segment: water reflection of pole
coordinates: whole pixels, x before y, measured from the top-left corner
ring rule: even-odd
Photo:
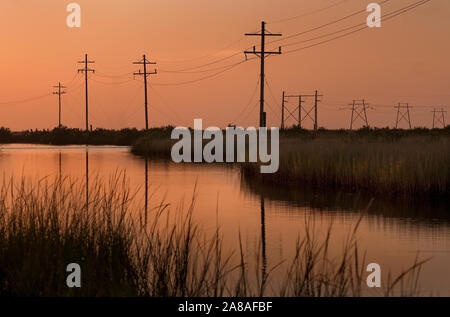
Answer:
[[[147,225],[147,221],[148,207],[148,160],[149,159],[145,158],[145,226]]]
[[[262,254],[262,280],[264,284],[266,277],[267,262],[266,251],[266,244],[265,223],[265,211],[264,198],[262,194],[261,197],[261,234]]]
[[[61,187],[62,177],[62,153],[60,149],[58,157],[59,169],[59,184]]]
[[[89,159],[88,152],[88,148],[86,145],[86,150],[85,159],[86,165],[85,169],[86,175],[86,211],[88,211],[89,197]]]

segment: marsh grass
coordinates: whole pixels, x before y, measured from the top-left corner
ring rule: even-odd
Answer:
[[[450,191],[450,137],[448,128],[444,130],[413,130],[409,131],[381,129],[375,130],[363,129],[359,131],[337,131],[321,130],[316,133],[304,130],[285,130],[280,133],[280,164],[277,173],[261,175],[259,164],[253,163],[238,164],[245,179],[251,182],[260,182],[279,187],[292,188],[303,185],[317,189],[334,189],[367,194],[388,198],[402,198],[418,200],[426,200],[431,198],[448,199]],[[171,148],[177,141],[166,137],[141,137],[132,148],[133,153],[153,159],[171,160]],[[210,141],[203,140],[203,146]]]
[[[310,188],[329,189],[336,189],[387,197],[415,199],[429,198],[435,196],[447,197],[450,192],[450,138],[445,136],[439,137],[428,137],[416,136],[393,139],[370,137],[340,137],[336,136],[322,137],[307,138],[292,137],[280,139],[280,164],[278,172],[273,174],[260,175],[258,164],[245,164],[241,166],[241,171],[249,180],[260,181],[264,183],[291,188],[297,186],[306,185]]]
[[[0,295],[20,296],[188,296],[364,296],[365,269],[365,255],[359,249],[356,236],[359,222],[354,227],[337,258],[332,257],[329,251],[329,245],[334,227],[330,226],[325,238],[317,237],[313,219],[306,219],[306,230],[298,240],[295,255],[292,259],[281,260],[269,268],[263,260],[260,250],[253,254],[246,254],[240,235],[238,240],[239,246],[238,250],[225,251],[224,245],[233,243],[223,240],[219,224],[213,233],[208,234],[193,220],[196,192],[188,206],[175,208],[165,203],[160,204],[145,215],[135,202],[135,194],[131,193],[125,176],[114,175],[106,183],[98,179],[91,182],[87,201],[84,183],[67,179],[28,181],[24,179],[4,181],[0,190]],[[398,294],[398,289],[417,290],[408,285],[417,285],[417,275],[423,263],[416,261],[411,268],[385,284],[384,295]],[[69,289],[66,285],[66,266],[70,263],[79,263],[82,269],[81,288]]]

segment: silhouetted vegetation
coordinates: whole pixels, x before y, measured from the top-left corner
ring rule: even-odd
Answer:
[[[88,132],[84,130],[62,127],[51,130],[32,130],[17,132],[12,132],[8,129],[0,128],[0,143],[23,143],[38,144],[61,145],[77,145],[81,144],[98,145],[126,145],[131,146],[140,138],[146,136],[158,138],[165,136],[170,136],[171,127],[154,128],[147,131],[134,129],[111,130],[103,129],[96,129]]]
[[[310,188],[323,189],[335,189],[350,192],[365,193],[398,199],[402,198],[415,199],[421,199],[435,197],[448,198],[450,191],[450,129],[440,130],[414,130],[410,131],[379,129],[372,130],[364,129],[357,131],[344,131],[338,132],[322,131],[317,134],[299,131],[288,131],[280,141],[280,164],[278,172],[273,174],[260,174],[258,164],[242,164],[241,168],[243,175],[254,182],[259,181],[265,184],[290,188],[306,185]]]
[[[257,182],[279,187],[292,188],[305,185],[310,188],[339,190],[349,192],[368,193],[385,197],[415,199],[428,199],[433,197],[448,198],[450,191],[450,126],[445,129],[417,129],[409,130],[375,129],[365,128],[353,131],[345,130],[330,130],[320,129],[316,132],[296,128],[280,131],[280,167],[277,173],[261,175],[258,163],[240,164],[243,175],[248,181]],[[152,158],[170,159],[171,147],[175,142],[168,135],[163,138],[148,136],[138,139],[132,150],[136,154]]]
[[[53,183],[41,181],[32,184],[24,180],[18,184],[3,180],[0,192],[0,295],[33,296],[173,296],[187,297],[208,296],[364,296],[365,282],[365,253],[358,249],[356,234],[360,222],[357,222],[345,241],[339,256],[330,256],[329,245],[334,230],[331,226],[323,239],[316,237],[313,218],[308,220],[304,237],[298,240],[295,255],[286,261],[286,272],[276,279],[270,277],[275,267],[263,268],[260,251],[255,256],[254,267],[249,264],[252,255],[244,254],[242,242],[239,238],[240,248],[234,252],[225,252],[222,246],[223,239],[218,226],[216,232],[206,235],[193,220],[195,195],[187,211],[177,209],[174,214],[168,205],[162,203],[146,216],[134,203],[134,195],[129,192],[126,181],[120,177],[112,177],[107,184],[97,180],[90,190],[90,200],[86,202],[83,184],[67,180],[57,180]],[[417,281],[423,262],[416,261],[412,266],[394,279],[387,279],[378,295],[417,295]],[[82,267],[81,288],[68,288],[66,284],[66,266],[70,263],[77,263]]]

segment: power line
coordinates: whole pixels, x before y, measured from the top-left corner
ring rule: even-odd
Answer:
[[[285,36],[283,39],[275,40],[272,41],[267,44],[270,44],[286,40],[292,38],[296,37],[315,31],[326,27],[340,22],[350,18],[359,14],[367,12],[365,7],[364,9],[355,12],[338,19],[326,23],[316,27],[311,28],[307,30],[303,31],[290,35]],[[391,0],[385,0],[379,3],[381,5]]]
[[[245,62],[247,62],[245,60],[234,64],[227,68],[218,72],[207,76],[192,80],[188,81],[172,83],[154,83],[153,86],[177,86],[189,84],[201,81],[208,79],[210,79],[228,71]]]
[[[341,5],[349,1],[350,0],[344,0],[339,2],[319,9],[313,10],[309,12],[299,15],[288,18],[281,19],[273,21],[267,22],[270,24],[275,24],[289,21],[304,17],[313,15]]]
[[[48,97],[52,95],[52,93],[48,93],[34,97],[32,97],[24,99],[12,101],[4,102],[0,102],[0,105],[11,105],[16,104],[25,103],[41,99]]]
[[[239,43],[245,39],[245,37],[241,37],[241,38],[237,40],[232,42],[224,47],[218,50],[213,53],[211,53],[196,57],[190,59],[176,60],[164,60],[158,59],[157,58],[158,62],[167,63],[184,63],[193,61],[206,58],[217,55],[219,53],[233,46],[238,43]]]
[[[260,78],[258,75],[258,79],[255,87],[247,104],[239,113],[235,118],[236,119],[232,120],[230,124],[234,123],[240,117],[244,114],[251,105],[253,100],[256,95],[258,89]]]
[[[88,58],[88,54],[85,54],[85,59],[84,61],[80,61],[77,63],[84,64],[84,68],[77,71],[80,73],[84,73],[85,75],[85,97],[86,117],[86,131],[89,131],[88,110],[88,73],[90,72],[95,73],[95,70],[93,69],[88,68],[88,64],[92,64],[96,62],[94,61],[89,61]]]
[[[148,76],[153,74],[157,74],[156,68],[153,72],[147,72],[147,65],[152,65],[157,63],[155,62],[151,62],[146,59],[146,55],[144,53],[142,61],[136,62],[132,62],[134,63],[132,64],[143,65],[144,71],[142,73],[140,69],[139,72],[134,73],[135,76],[142,76],[144,77],[145,95],[145,122],[146,130],[148,130],[148,99],[147,82],[147,78]]]
[[[358,24],[348,27],[329,33],[321,35],[308,39],[289,43],[282,45],[283,48],[305,43],[328,37],[337,34],[359,27],[363,26],[364,27],[360,29],[364,29],[368,27],[365,21],[362,23]],[[405,7],[397,10],[396,10],[387,14],[383,16],[383,20],[389,20],[389,19],[401,14],[406,9],[411,9],[416,7],[417,3]],[[425,1],[423,0],[422,0],[418,2]]]
[[[397,129],[398,128],[398,124],[403,120],[405,120],[408,124],[410,129],[412,128],[411,124],[410,111],[409,111],[411,107],[410,108],[409,103],[398,103],[398,105],[394,108],[397,108],[397,112],[395,128]],[[404,111],[401,110],[404,109]]]
[[[166,101],[158,91],[158,90],[153,87],[153,85],[149,84],[150,89],[159,97],[162,102],[173,114],[173,115],[178,118],[174,121],[180,121],[181,123],[181,116],[179,116],[178,112],[174,110],[174,107],[173,107],[167,102]]]
[[[360,99],[362,100],[353,100],[352,104],[348,104],[353,107],[350,109],[352,110],[351,114],[350,129],[351,131],[353,128],[353,124],[359,119],[364,123],[364,127],[369,127],[368,119],[367,118],[367,114],[366,110],[367,110],[368,103],[366,103],[365,99]]]
[[[194,71],[184,71],[168,70],[160,69],[159,71],[162,73],[166,73],[185,74],[190,74],[205,73],[220,70],[227,68],[236,64],[237,63],[232,63],[234,64],[230,64],[214,68],[204,70]]]
[[[443,110],[445,109],[441,108],[441,109],[434,108],[433,111],[431,111],[433,114],[433,121],[432,128],[435,129],[437,125],[441,124],[442,125],[442,129],[446,127],[445,120],[445,113],[448,112]],[[439,116],[436,115],[439,114]]]
[[[272,37],[273,36],[282,36],[282,34],[268,32],[265,27],[267,22],[261,21],[261,29],[260,33],[246,33],[245,36],[257,36],[261,37],[261,44],[260,51],[256,51],[256,47],[253,45],[253,51],[245,51],[244,53],[247,58],[247,54],[252,54],[258,56],[260,59],[260,77],[261,75],[260,84],[260,127],[266,127],[266,114],[264,111],[264,97],[265,75],[265,61],[266,55],[272,55],[281,54],[281,46],[278,51],[265,51],[266,40],[266,36]]]
[[[122,78],[129,77],[134,74],[133,73],[132,71],[130,72],[125,73],[117,75],[110,75],[102,73],[97,71],[96,75],[100,77],[111,78],[113,79],[118,78]]]
[[[120,85],[134,81],[136,80],[132,78],[127,80],[114,82],[109,82],[101,81],[97,79],[93,78],[91,78],[91,80],[97,83],[99,83],[105,85]]]
[[[247,114],[247,115],[244,116],[241,120],[241,122],[245,122],[249,117],[252,113],[253,115],[254,110],[257,109],[257,104],[258,106],[259,101],[256,101],[253,105],[253,106]]]
[[[61,89],[64,89],[68,87],[63,86],[59,81],[58,86],[53,86],[53,88],[58,88],[58,90],[57,92],[53,92],[53,94],[58,95],[59,105],[59,118],[58,123],[59,121],[58,127],[61,127],[61,96],[62,94],[66,94],[66,92]]]
[[[342,38],[360,31],[369,28],[365,23],[365,26],[364,26],[360,28],[333,38],[326,40],[313,44],[296,49],[291,50],[286,52],[284,52],[284,54],[288,54],[300,51],[305,49],[314,47],[323,44]],[[416,3],[405,8],[399,9],[400,12],[397,13],[393,15],[383,19],[385,21],[389,20],[397,16],[407,12],[415,8],[425,4],[433,0],[421,0],[423,1],[416,2]]]

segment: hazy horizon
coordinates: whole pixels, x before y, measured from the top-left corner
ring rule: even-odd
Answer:
[[[257,126],[259,118],[257,102],[259,98],[257,90],[250,107],[245,108],[256,87],[259,74],[259,60],[250,60],[214,77],[184,85],[177,85],[218,73],[225,66],[245,61],[244,50],[254,45],[259,49],[259,37],[245,37],[243,33],[259,31],[261,20],[267,21],[268,31],[283,33],[283,41],[269,45],[267,49],[313,38],[364,22],[369,13],[363,13],[316,31],[292,38],[287,37],[340,18],[365,8],[370,1],[287,1],[250,0],[246,1],[154,1],[134,0],[123,2],[77,0],[82,10],[82,28],[68,28],[66,24],[66,7],[71,1],[46,0],[39,3],[13,0],[2,0],[0,26],[3,43],[0,53],[2,68],[0,99],[0,125],[15,130],[54,128],[57,124],[57,96],[52,95],[31,101],[8,104],[9,101],[18,101],[50,94],[59,82],[69,87],[68,94],[63,96],[63,125],[84,129],[84,84],[82,75],[76,75],[85,53],[96,63],[91,66],[97,71],[89,82],[90,123],[95,127],[109,128],[144,127],[143,86],[140,79],[133,80],[132,72],[140,70],[132,62],[140,60],[145,53],[154,62],[159,74],[150,76],[149,107],[150,126],[178,125],[192,126],[194,118],[202,118],[205,126],[225,126],[230,123],[246,126]],[[270,89],[266,89],[268,126],[279,126],[281,95],[283,90],[290,94],[312,94],[316,89],[325,96],[319,106],[319,126],[331,129],[349,127],[350,111],[340,109],[355,99],[365,98],[374,108],[367,111],[370,125],[379,127],[394,126],[397,102],[409,102],[412,107],[411,113],[412,125],[430,127],[432,122],[431,109],[450,106],[450,65],[449,20],[450,2],[434,0],[407,13],[384,22],[382,28],[367,29],[334,41],[289,54],[271,57],[266,64],[266,74]],[[417,1],[412,0],[395,0],[382,4],[383,15]],[[284,52],[321,41],[316,40],[283,48]],[[312,14],[308,13],[333,4],[337,6]],[[237,54],[220,62],[206,65],[233,54]],[[292,111],[296,106],[293,99],[288,107]],[[220,51],[215,56],[204,56]],[[291,17],[296,19],[279,21]]]

